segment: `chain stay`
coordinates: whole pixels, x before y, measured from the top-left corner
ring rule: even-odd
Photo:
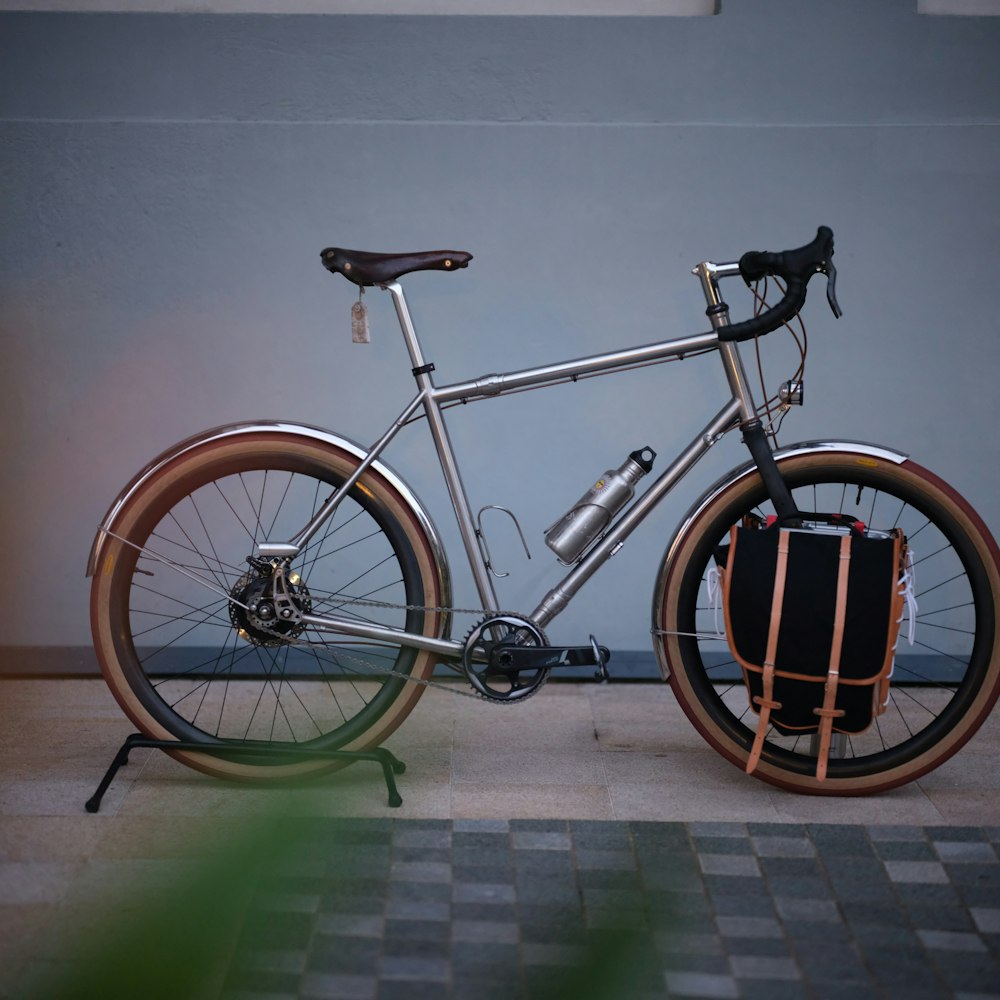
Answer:
[[[481,700],[486,697],[477,692],[460,690],[449,684],[416,677],[394,670],[377,668],[368,662],[350,654],[339,653],[337,657],[352,661],[365,669],[357,671],[363,677],[397,677],[409,683],[431,688],[446,690],[455,695]],[[451,607],[437,607],[409,604],[404,604],[360,598],[337,598],[338,606],[346,605],[408,611],[420,611],[430,613],[482,615],[495,616],[501,612]],[[327,644],[296,638],[290,638],[272,629],[260,629],[274,635],[288,645],[309,647],[315,649],[325,649]],[[456,668],[456,676],[464,677],[464,673]]]

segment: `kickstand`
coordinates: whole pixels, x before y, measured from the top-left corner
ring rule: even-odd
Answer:
[[[223,756],[286,757],[300,759],[312,757],[331,759],[367,760],[381,765],[388,794],[388,806],[395,808],[403,804],[393,776],[405,773],[405,764],[386,749],[379,747],[364,751],[328,750],[312,750],[303,748],[278,746],[269,743],[249,741],[213,746],[183,741],[156,740],[135,732],[127,738],[117,752],[93,796],[85,804],[86,812],[98,813],[104,795],[120,768],[127,764],[130,752],[137,748],[149,748],[167,751],[186,750]]]

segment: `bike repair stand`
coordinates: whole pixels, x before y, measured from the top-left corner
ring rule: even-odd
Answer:
[[[84,805],[89,814],[98,812],[104,795],[120,768],[127,764],[130,752],[137,748],[148,748],[166,751],[181,750],[224,756],[251,756],[273,758],[285,757],[298,759],[309,758],[342,759],[353,761],[371,761],[381,765],[388,794],[388,806],[395,808],[401,806],[402,801],[393,776],[405,773],[405,764],[386,749],[379,747],[364,751],[328,750],[313,750],[290,747],[280,747],[266,742],[243,742],[221,746],[207,747],[203,744],[181,741],[156,740],[136,732],[126,738],[92,797]]]

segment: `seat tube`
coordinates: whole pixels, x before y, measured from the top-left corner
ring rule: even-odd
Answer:
[[[401,329],[413,366],[413,374],[422,393],[425,413],[474,580],[484,609],[495,610],[498,606],[497,596],[479,546],[470,505],[441,409],[435,394],[431,375],[435,366],[426,362],[402,289],[398,282],[391,282],[384,286],[392,295]]]

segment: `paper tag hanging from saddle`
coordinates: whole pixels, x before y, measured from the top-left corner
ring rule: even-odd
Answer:
[[[899,530],[873,535],[837,516],[801,515],[809,527],[733,527],[729,544],[717,549],[728,645],[742,669],[752,710],[760,716],[746,771],[750,774],[758,765],[769,726],[782,735],[819,734],[816,779],[825,779],[833,733],[858,734],[867,729],[887,705],[895,649],[906,593],[907,542]],[[813,523],[814,517],[834,523],[832,527]]]

